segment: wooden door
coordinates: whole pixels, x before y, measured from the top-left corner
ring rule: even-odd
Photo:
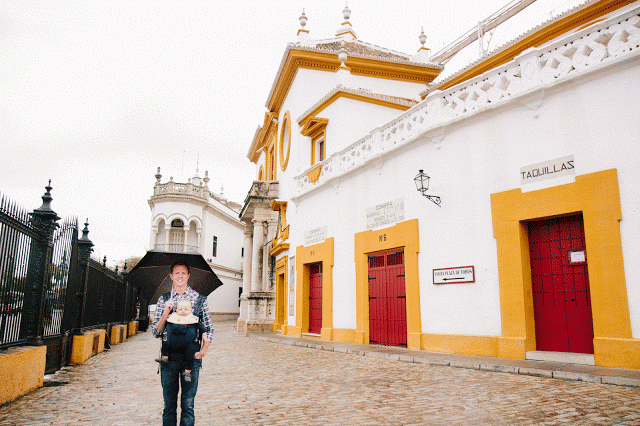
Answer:
[[[308,332],[313,333],[320,334],[322,326],[322,262],[320,262],[308,265],[309,271],[309,327]]]
[[[386,252],[369,255],[369,343],[393,346],[407,347],[406,300],[404,273],[404,250],[392,250]]]
[[[586,257],[583,220],[581,215],[532,222],[528,224],[534,311],[537,350],[550,351],[584,353],[593,353],[593,328],[589,287],[588,267]]]

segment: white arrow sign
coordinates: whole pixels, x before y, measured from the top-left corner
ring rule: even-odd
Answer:
[[[470,283],[475,282],[474,266],[466,266],[464,267],[458,267],[434,269],[433,272],[433,284],[465,283]]]

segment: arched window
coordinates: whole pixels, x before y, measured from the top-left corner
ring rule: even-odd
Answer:
[[[183,252],[184,250],[185,234],[183,221],[180,219],[175,219],[171,221],[170,240],[170,246],[168,251],[177,252]]]

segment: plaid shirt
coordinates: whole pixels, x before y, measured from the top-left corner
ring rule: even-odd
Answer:
[[[162,337],[163,341],[167,341],[166,332],[159,332],[157,328],[157,324],[163,314],[165,303],[164,297],[160,296],[156,305],[156,306],[152,328],[152,333],[154,337],[158,338]],[[206,296],[201,307],[203,313],[202,318],[202,323],[206,331],[204,338],[211,343],[214,332],[210,315],[210,310]],[[174,311],[178,300],[185,299],[188,299],[194,307],[196,302],[200,295],[200,294],[189,287],[186,290],[183,294],[178,294],[172,287],[171,296],[169,300],[173,302]],[[194,312],[194,315],[198,316],[198,313]]]

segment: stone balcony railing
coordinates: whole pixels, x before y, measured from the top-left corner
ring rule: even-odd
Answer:
[[[509,63],[445,91],[432,93],[420,103],[386,125],[373,131],[368,135],[295,177],[295,199],[382,156],[394,151],[416,140],[427,132],[463,119],[483,110],[494,107],[563,80],[568,80],[617,62],[640,56],[640,7],[627,12],[611,18],[538,49],[529,49]],[[323,167],[316,182],[312,182],[306,174],[319,166]]]
[[[172,195],[189,195],[207,200],[209,195],[209,190],[207,186],[198,186],[191,183],[178,183],[171,181],[164,183],[155,183],[153,196]]]
[[[160,251],[179,253],[193,253],[198,252],[198,247],[194,245],[174,244],[156,244],[153,250]]]

